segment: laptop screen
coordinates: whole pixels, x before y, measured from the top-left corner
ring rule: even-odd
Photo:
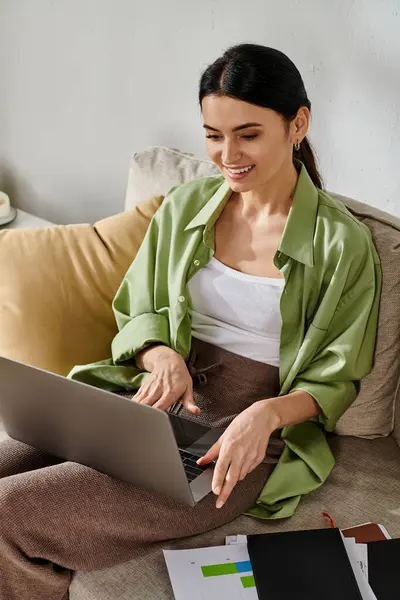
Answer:
[[[168,414],[178,446],[181,450],[186,450],[193,454],[200,456],[206,453],[213,444],[223,432],[223,429],[213,429],[189,419],[184,418],[173,414]]]

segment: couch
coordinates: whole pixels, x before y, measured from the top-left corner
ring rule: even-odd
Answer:
[[[216,169],[211,163],[173,149],[155,147],[134,155],[130,169],[125,211],[91,225],[74,225],[32,230],[0,231],[0,354],[64,375],[76,364],[84,364],[110,356],[110,342],[116,331],[111,308],[111,300],[123,276],[139,247],[152,216],[171,187],[197,177],[212,175]],[[264,521],[242,516],[230,524],[203,535],[153,546],[141,557],[105,570],[90,573],[80,572],[74,575],[70,592],[70,600],[156,600],[173,598],[162,554],[162,548],[184,548],[222,544],[226,535],[237,533],[275,532],[289,530],[319,528],[328,526],[321,512],[328,512],[340,528],[368,521],[379,522],[386,526],[393,537],[400,536],[400,401],[399,392],[400,370],[400,219],[351,199],[337,196],[361,220],[370,228],[382,263],[383,283],[378,335],[373,370],[361,383],[357,400],[341,419],[330,441],[337,463],[327,482],[318,490],[302,500],[295,515],[287,520]],[[0,424],[0,440],[7,436]]]

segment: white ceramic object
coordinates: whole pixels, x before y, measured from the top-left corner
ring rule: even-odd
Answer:
[[[8,196],[8,195],[3,192],[0,192],[0,220],[9,216],[11,211],[10,200]]]
[[[6,216],[0,216],[0,228],[11,223],[16,219],[17,215],[17,210],[13,207],[10,206],[10,209]]]

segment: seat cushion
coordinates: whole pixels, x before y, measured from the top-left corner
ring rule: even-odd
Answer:
[[[89,225],[58,226],[46,229],[30,229],[0,232],[0,354],[65,376],[75,364],[84,364],[110,357],[110,343],[117,331],[111,305],[114,296],[143,239],[151,218],[161,202],[162,198],[153,198],[135,209],[100,221],[93,227]]]
[[[225,535],[273,532],[328,527],[327,523],[321,513],[328,511],[337,526],[342,528],[370,521],[384,524],[393,538],[400,536],[400,451],[393,438],[370,440],[347,437],[331,436],[331,445],[337,458],[336,465],[325,486],[303,499],[295,515],[291,519],[275,521],[263,521],[244,516],[227,525],[208,533],[153,547],[147,554],[121,565],[101,571],[75,574],[71,587],[70,600],[110,600],[116,598],[120,600],[174,600],[163,558],[162,548],[189,548],[223,544]]]

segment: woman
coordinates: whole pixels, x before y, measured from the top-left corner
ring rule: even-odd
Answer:
[[[72,570],[96,570],[131,559],[149,543],[199,533],[234,519],[243,512],[264,518],[280,518],[292,515],[302,495],[318,487],[326,479],[334,463],[322,429],[330,430],[356,397],[356,382],[370,370],[375,342],[380,284],[379,264],[368,230],[323,190],[307,137],[311,107],[299,71],[283,53],[266,47],[246,44],[231,48],[205,70],[200,83],[200,99],[209,156],[222,172],[173,189],[153,218],[144,241],[117,294],[113,306],[119,330],[112,344],[112,359],[72,370],[71,377],[115,392],[135,394],[133,400],[226,429],[221,438],[199,462],[205,464],[216,458],[213,492],[192,509],[74,463],[63,462],[13,440],[2,445],[0,459],[0,598],[10,600],[62,598],[67,591]]]

